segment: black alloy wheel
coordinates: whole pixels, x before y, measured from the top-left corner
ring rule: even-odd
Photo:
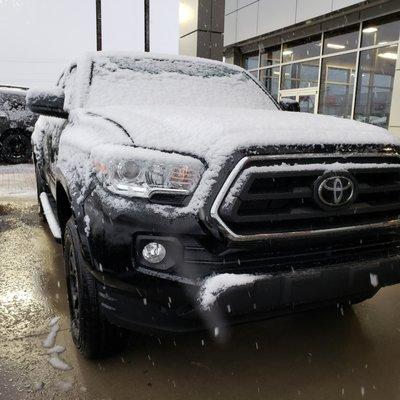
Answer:
[[[1,153],[4,161],[8,164],[14,164],[25,163],[30,162],[31,158],[32,151],[31,144],[30,133],[22,130],[9,130],[2,135],[0,139],[1,145]]]

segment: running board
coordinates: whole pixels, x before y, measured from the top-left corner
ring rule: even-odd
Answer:
[[[61,241],[61,230],[60,226],[51,206],[48,196],[45,192],[42,192],[39,197],[40,197],[40,201],[50,230],[54,238],[59,242]]]

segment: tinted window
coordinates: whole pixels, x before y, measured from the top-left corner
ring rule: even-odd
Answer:
[[[316,57],[320,55],[321,47],[321,35],[312,37],[293,42],[287,43],[283,45],[283,50],[282,54],[283,58],[283,62],[289,62],[309,58]]]
[[[261,70],[260,73],[260,80],[265,86],[268,91],[276,101],[278,99],[279,83],[280,71],[280,67],[273,67],[275,68],[270,68],[265,70]]]
[[[326,58],[323,60],[322,69],[319,108],[319,112],[323,114],[332,115],[345,118],[350,118],[351,116],[354,87],[356,60],[356,53],[348,54]]]
[[[320,61],[318,60],[314,60],[305,62],[287,65],[282,67],[282,80],[281,89],[292,89],[312,87],[318,86],[319,65]]]
[[[336,31],[326,33],[324,41],[324,54],[330,54],[342,51],[346,51],[358,48],[359,29],[358,25],[349,29],[344,29]]]
[[[362,45],[363,47],[386,43],[399,40],[400,30],[400,14],[395,14],[395,15],[366,22],[363,24],[362,41]]]
[[[391,106],[394,78],[398,48],[398,45],[371,50],[363,51],[360,58],[360,66],[356,100],[355,119],[365,122],[381,126],[386,128],[388,126]]]
[[[261,54],[261,67],[270,66],[270,65],[279,64],[281,59],[281,46],[278,46],[266,49],[265,49],[264,53]]]
[[[258,69],[259,53],[257,53],[259,52],[248,55],[244,55],[243,58],[243,65],[244,69],[250,70],[253,69]]]

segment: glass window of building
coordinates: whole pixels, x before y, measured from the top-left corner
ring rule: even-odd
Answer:
[[[359,32],[359,25],[353,27],[344,29],[337,30],[332,32],[326,32],[324,40],[324,54],[331,54],[336,53],[342,51],[346,51],[358,48]]]
[[[280,67],[275,67],[273,68],[265,69],[260,71],[260,80],[265,86],[268,91],[272,96],[275,100],[278,100],[279,87]]]
[[[394,78],[398,51],[398,45],[386,47],[361,52],[355,112],[355,119],[361,121],[387,128],[388,127],[393,89]]]
[[[318,60],[313,60],[304,62],[282,66],[282,71],[281,90],[314,87],[318,86],[319,64],[321,62]]]
[[[322,68],[320,94],[319,109],[319,113],[336,116],[344,118],[351,118],[354,87],[356,63],[357,53],[349,53],[351,54],[340,55],[323,59]]]
[[[283,62],[290,62],[319,56],[321,48],[321,36],[320,35],[284,44],[283,47],[282,56]]]
[[[255,77],[257,80],[258,78],[258,70],[252,70],[254,71],[249,71],[249,73]]]
[[[276,64],[279,64],[281,59],[281,46],[277,46],[266,49],[265,49],[264,53],[261,54],[261,67],[264,67]]]
[[[248,70],[257,69],[259,66],[259,53],[257,52],[258,53],[253,53],[244,55],[243,58],[243,65],[244,69]]]
[[[396,14],[390,16],[374,20],[368,21],[363,24],[362,39],[362,46],[364,47],[383,44],[399,40],[400,30],[400,14]]]

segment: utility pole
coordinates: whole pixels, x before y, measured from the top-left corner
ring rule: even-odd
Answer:
[[[150,0],[144,0],[144,46],[145,52],[150,52]]]
[[[102,19],[101,4],[101,0],[96,0],[96,37],[97,47],[97,51],[101,51],[102,49]]]

